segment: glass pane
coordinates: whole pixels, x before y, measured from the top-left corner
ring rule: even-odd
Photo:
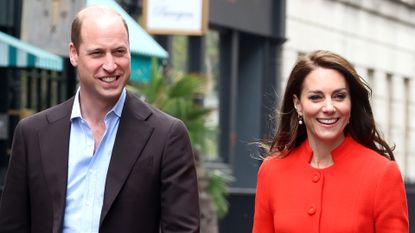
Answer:
[[[187,37],[185,36],[173,36],[172,39],[172,52],[171,56],[172,70],[172,75],[183,74],[187,69],[187,41]]]
[[[219,33],[213,30],[209,30],[206,36],[205,45],[205,55],[204,62],[206,74],[207,82],[207,91],[204,102],[205,106],[214,109],[210,115],[207,123],[209,127],[216,129],[214,139],[210,144],[208,150],[207,155],[203,156],[209,161],[214,161],[219,160],[218,149],[218,141],[219,119],[219,95],[218,91],[219,75],[219,62],[220,58],[219,53]]]

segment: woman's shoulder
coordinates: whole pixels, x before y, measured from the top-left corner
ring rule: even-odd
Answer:
[[[288,167],[296,166],[297,165],[299,161],[298,162],[299,155],[296,149],[293,149],[295,150],[285,153],[278,152],[276,153],[272,153],[263,159],[260,169],[265,170],[280,171]]]
[[[354,155],[362,158],[367,159],[374,163],[381,164],[385,164],[394,163],[394,161],[390,160],[390,159],[380,154],[376,151],[361,144],[356,141],[353,140],[352,146],[353,152]]]
[[[353,154],[349,155],[354,157],[356,162],[358,162],[364,164],[367,169],[373,173],[383,173],[386,171],[390,172],[393,171],[400,173],[399,172],[398,164],[394,161],[380,154],[374,150],[367,147],[358,143],[359,142],[354,142],[353,145]]]

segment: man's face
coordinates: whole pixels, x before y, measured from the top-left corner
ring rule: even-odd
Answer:
[[[117,101],[130,76],[130,63],[131,59],[130,55],[128,34],[121,19],[115,15],[91,16],[84,17],[81,30],[81,41],[78,52],[72,42],[70,45],[70,54],[71,64],[78,68],[81,93],[81,99],[86,98],[90,101],[100,101],[103,103],[113,104]]]

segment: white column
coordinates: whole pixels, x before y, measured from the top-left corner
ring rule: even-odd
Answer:
[[[389,109],[391,118],[389,120],[389,137],[389,141],[397,146],[394,151],[395,158],[400,168],[403,175],[405,175],[406,171],[405,157],[406,153],[406,117],[406,89],[404,84],[404,78],[400,76],[393,76],[391,80],[391,88],[390,105],[391,109]]]
[[[408,130],[407,134],[408,136],[406,141],[407,143],[407,167],[406,178],[411,182],[415,182],[415,78],[413,77],[409,82],[409,88],[406,88],[409,90],[407,104],[408,102],[408,116],[407,123],[408,121],[407,130]]]
[[[289,76],[294,66],[298,59],[299,51],[298,51],[294,49],[285,47],[283,50],[282,55],[283,59],[282,60],[282,71],[281,75],[282,79],[280,84],[281,84],[279,92],[280,98],[282,99]]]
[[[386,77],[386,73],[375,70],[374,73],[372,88],[373,93],[372,94],[372,107],[374,114],[375,121],[378,127],[384,135],[387,140],[389,131],[388,133],[389,114],[384,114],[391,110],[388,109],[389,103],[389,91]]]
[[[369,84],[370,87],[372,87],[372,82],[371,84],[369,78],[368,69],[366,67],[360,66],[355,66],[355,69],[357,72],[366,83]]]

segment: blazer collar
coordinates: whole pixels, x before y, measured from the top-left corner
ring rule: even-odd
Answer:
[[[121,117],[119,126],[114,144],[114,146],[106,180],[106,185],[105,189],[103,207],[102,207],[100,223],[101,224],[107,215],[110,208],[128,177],[135,163],[140,156],[142,151],[151,135],[153,131],[153,127],[149,126],[146,121],[152,113],[149,107],[131,94],[127,94],[125,105]]]
[[[52,197],[53,215],[53,233],[57,233],[61,231],[65,205],[67,180],[67,170],[69,147],[70,123],[70,115],[73,102],[73,97],[67,101],[47,111],[46,116],[48,124],[46,127],[39,131],[39,144],[43,169],[49,190]]]

